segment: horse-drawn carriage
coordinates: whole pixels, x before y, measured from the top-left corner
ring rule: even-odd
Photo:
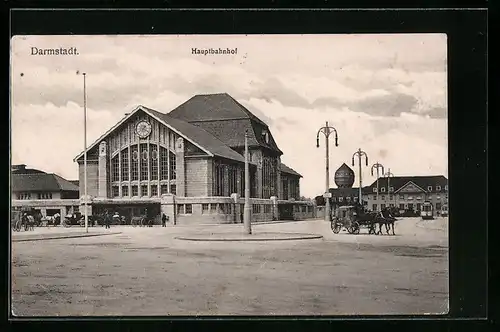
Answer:
[[[394,228],[394,223],[396,220],[387,209],[381,212],[367,212],[358,206],[342,206],[334,211],[334,215],[332,216],[331,227],[332,231],[337,235],[343,228],[350,234],[359,234],[361,228],[367,228],[369,234],[382,234],[382,226],[385,226],[387,235],[392,226],[392,234],[395,235]],[[377,231],[377,225],[379,226]]]

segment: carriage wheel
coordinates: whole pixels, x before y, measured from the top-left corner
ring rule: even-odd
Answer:
[[[337,234],[339,233],[342,227],[343,226],[339,223],[337,223],[334,219],[331,223],[331,228],[334,233]]]
[[[356,222],[354,222],[352,228],[352,233],[355,234],[359,234],[360,232],[360,227],[358,223]]]

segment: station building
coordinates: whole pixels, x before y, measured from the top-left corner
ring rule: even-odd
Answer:
[[[252,220],[295,219],[313,217],[314,211],[313,202],[299,202],[301,175],[281,162],[282,151],[278,147],[268,126],[261,120],[230,96],[224,94],[196,95],[169,113],[163,113],[144,106],[138,106],[90,145],[87,151],[87,197],[84,197],[84,163],[83,152],[73,159],[79,166],[80,197],[87,200],[92,214],[108,210],[128,217],[146,214],[159,219],[165,213],[173,223],[240,222],[243,214],[244,192],[244,153],[245,131],[248,135],[250,176],[250,194],[252,206]]]

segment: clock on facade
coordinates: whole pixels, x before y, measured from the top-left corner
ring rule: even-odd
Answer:
[[[150,123],[146,121],[140,121],[136,126],[136,134],[141,138],[147,138],[151,133],[152,127]]]

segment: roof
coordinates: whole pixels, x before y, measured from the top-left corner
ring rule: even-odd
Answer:
[[[63,191],[79,191],[79,187],[70,182],[56,174],[38,173],[36,174],[12,174],[11,179],[11,187],[13,192],[19,192],[42,191],[48,192]]]
[[[432,189],[430,192],[436,192],[436,186],[440,186],[443,190],[448,183],[448,179],[442,175],[435,175],[431,176],[402,176],[398,177],[394,176],[389,178],[389,185],[394,188],[394,192],[396,192],[402,188],[411,181],[416,185],[422,188],[424,191],[429,192],[428,187],[432,185]],[[383,177],[379,179],[379,187],[388,187],[388,177]],[[377,186],[377,181],[374,181],[369,187],[372,189]]]
[[[213,94],[196,95],[167,114],[171,117],[185,121],[202,128],[209,132],[230,147],[240,147],[244,146],[244,133],[248,132],[249,138],[248,142],[249,146],[260,146],[282,154],[272,136],[267,124],[260,119],[238,102],[232,97],[226,93]],[[269,133],[269,142],[265,141],[262,131],[265,130]]]
[[[297,176],[301,177],[303,176],[291,168],[286,165],[282,163],[281,164],[281,169],[280,167],[281,172],[288,174],[294,175]]]
[[[141,107],[143,108],[170,125],[194,141],[208,150],[213,155],[240,162],[245,162],[244,157],[229,147],[222,141],[203,129],[182,120],[171,117],[171,116],[146,107]]]

